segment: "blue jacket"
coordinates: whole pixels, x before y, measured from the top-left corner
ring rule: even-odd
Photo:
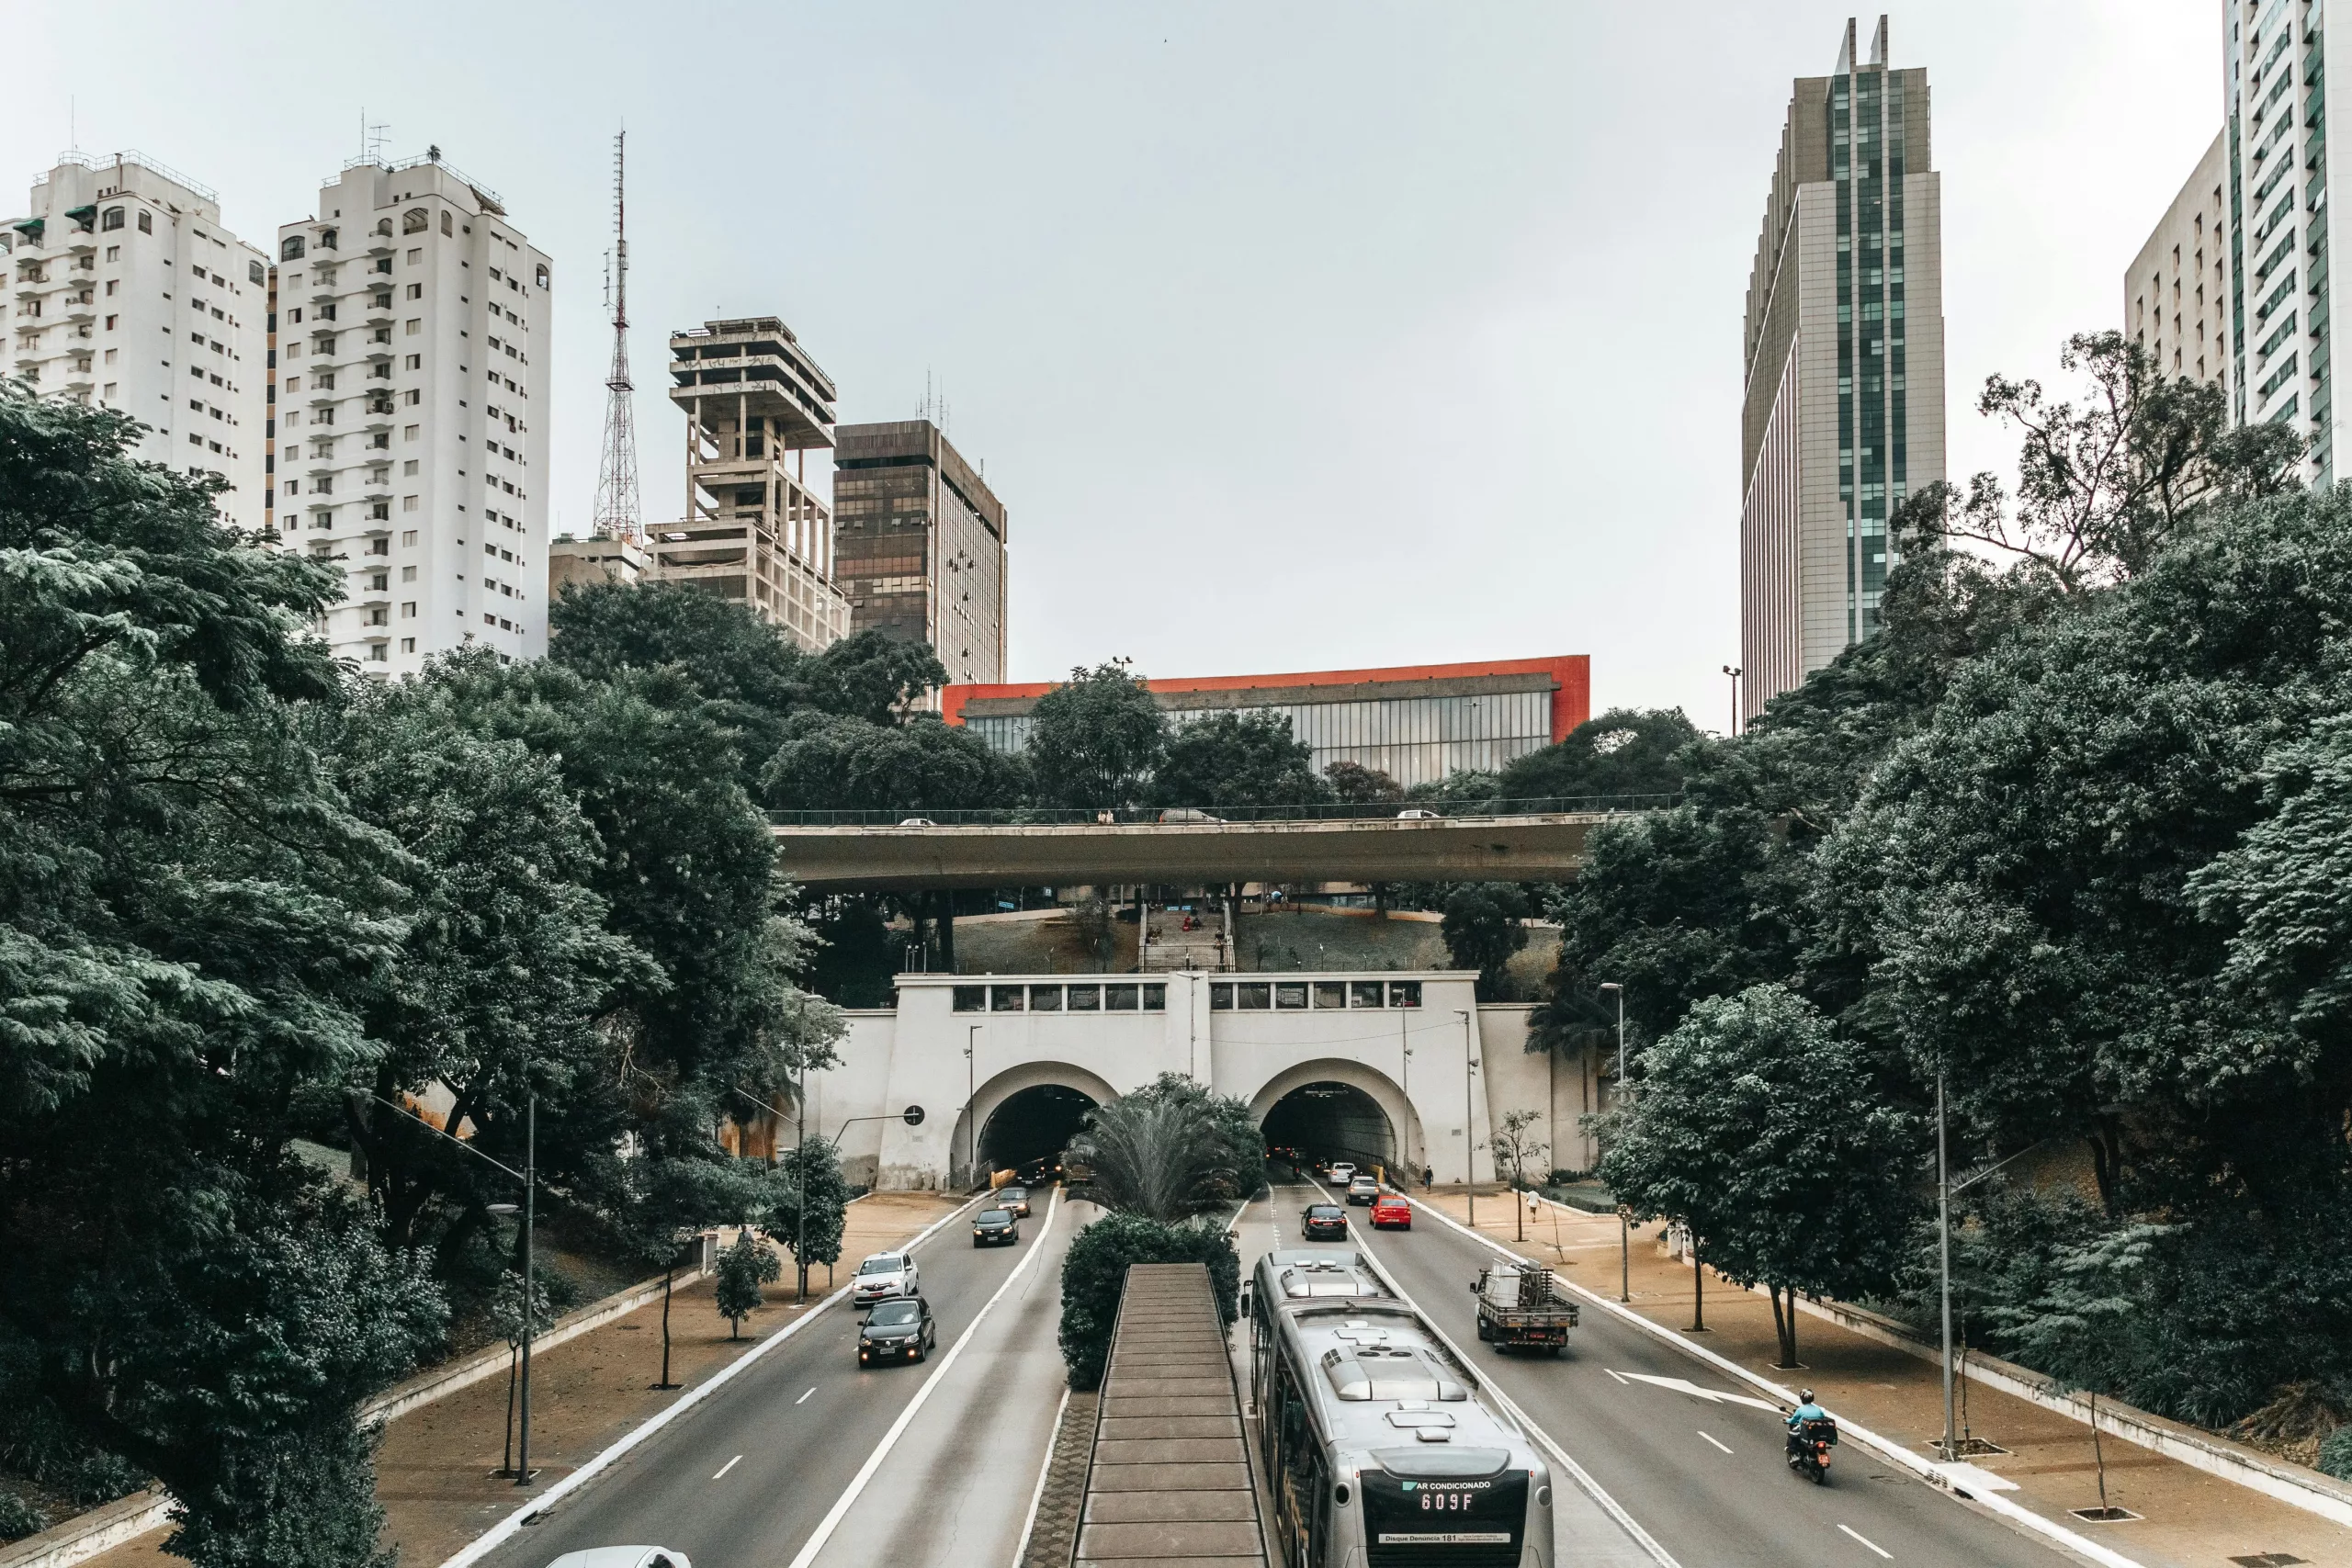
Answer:
[[[1786,1424],[1792,1432],[1804,1421],[1828,1418],[1827,1412],[1815,1404],[1807,1403],[1797,1407],[1786,1417]]]

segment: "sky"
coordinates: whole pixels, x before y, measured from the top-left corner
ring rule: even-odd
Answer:
[[[0,176],[29,184],[60,150],[139,150],[220,191],[226,227],[258,244],[305,216],[374,122],[391,160],[427,147],[503,196],[514,223],[555,260],[551,523],[583,533],[593,507],[611,339],[602,298],[614,131],[628,128],[635,407],[648,521],[683,510],[683,420],[663,395],[667,333],[718,315],[780,314],[837,383],[843,423],[913,417],[933,388],[953,440],[1010,508],[1011,676],[1035,681],[1116,656],[1170,676],[1589,654],[1598,710],[1679,705],[1708,728],[1728,724],[1727,662],[1736,662],[1741,311],[1792,78],[1828,73],[1849,7],[1804,0],[1694,0],[1656,5],[1122,0],[1118,3],[405,4],[398,7],[92,0],[17,9],[0,115]],[[1891,11],[1892,63],[1928,70],[1943,200],[1951,471],[2009,470],[2015,440],[1974,413],[1975,392],[1993,371],[2052,380],[2067,334],[2120,325],[2123,271],[2221,123],[2220,8],[2210,0],[1938,0]]]

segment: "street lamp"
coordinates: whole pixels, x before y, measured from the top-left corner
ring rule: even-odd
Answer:
[[[1464,1010],[1454,1010],[1462,1021],[1464,1032],[1465,1143],[1465,1199],[1470,1227],[1475,1231],[1475,1118],[1473,1105],[1472,1077],[1476,1068],[1472,1054],[1471,1013]]]
[[[1744,672],[1742,668],[1727,665],[1722,667],[1724,673],[1731,679],[1732,705],[1730,734],[1736,738],[1740,732],[1739,681]]]
[[[977,1035],[982,1025],[967,1025],[967,1043],[965,1052],[967,1063],[967,1097],[965,1114],[967,1131],[967,1186],[970,1186],[977,1168],[976,1076]]]
[[[1626,1092],[1623,1015],[1623,989],[1621,983],[1601,983],[1598,989],[1603,993],[1613,993],[1616,998],[1617,1085],[1619,1099],[1623,1099]],[[1629,1223],[1624,1205],[1621,1202],[1618,1206],[1621,1223],[1621,1303],[1630,1303],[1630,1257]]]
[[[523,1278],[520,1358],[520,1429],[514,1485],[526,1486],[534,1473],[529,1464],[532,1346],[534,1335],[533,1310],[533,1235],[535,1205],[536,1093],[526,1099],[526,1149],[525,1168],[517,1171],[481,1149],[415,1114],[413,1111],[379,1094],[370,1096],[423,1128],[490,1164],[523,1184],[522,1226]],[[514,1204],[485,1205],[491,1213],[504,1215],[516,1212]]]

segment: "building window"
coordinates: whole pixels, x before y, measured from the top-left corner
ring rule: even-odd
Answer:
[[[418,533],[415,529],[402,531],[401,542],[404,547],[413,547],[418,543]]]
[[[980,986],[957,986],[953,988],[952,1010],[958,1012],[975,1012],[986,1010],[987,987]]]
[[[443,211],[439,217],[439,223],[440,232],[446,237],[454,235],[452,215],[447,211]]]
[[[101,228],[104,231],[116,231],[124,227],[125,220],[125,209],[120,206],[106,209],[102,216]]]
[[[419,509],[420,496],[411,494],[402,498],[402,512],[413,513]]]
[[[429,220],[425,209],[418,208],[410,209],[403,214],[401,231],[404,234],[421,232],[427,229]]]
[[[1062,1010],[1063,988],[1059,986],[1030,986],[1028,1006],[1032,1012],[1057,1012]]]
[[[137,230],[142,233],[153,233],[153,217],[152,213],[142,210],[137,216]]]
[[[1017,985],[1008,986],[996,986],[989,987],[991,1010],[998,1012],[1018,1012],[1025,1010],[1025,987]]]
[[[1097,985],[1074,985],[1067,987],[1067,1009],[1070,1011],[1101,1011],[1101,987]]]
[[[416,649],[416,639],[413,637],[401,638],[401,649],[403,653],[413,654]]]
[[[1282,982],[1274,985],[1275,1008],[1284,1010],[1306,1010],[1308,1004],[1307,985],[1303,982]]]
[[[337,229],[330,227],[320,230],[316,243],[322,250],[334,250],[339,248],[339,237]]]
[[[1348,983],[1350,1006],[1360,1009],[1378,1009],[1384,1006],[1383,983],[1378,981],[1353,981]]]
[[[1393,1008],[1418,1008],[1421,1006],[1421,982],[1389,982],[1388,987],[1388,1005]]]
[[[1272,1006],[1271,983],[1253,982],[1238,984],[1236,987],[1236,1001],[1238,1008],[1244,1010],[1268,1010]]]
[[[415,618],[417,608],[416,602],[403,602],[401,607],[401,618]]]
[[[118,329],[119,315],[109,314],[105,318],[105,330],[111,332]]]
[[[403,391],[403,401],[405,406],[419,406],[421,402],[421,389],[408,389]]]
[[[1114,984],[1105,986],[1105,1010],[1119,1011],[1139,1011],[1140,987],[1133,984]]]
[[[537,287],[544,290],[549,287],[549,275],[548,268],[544,265],[538,265],[536,270],[536,282]]]
[[[288,261],[301,257],[305,253],[305,239],[300,235],[289,235],[285,238],[281,245],[281,261]]]
[[[261,262],[249,260],[248,265],[249,283],[255,286],[262,286],[266,280],[265,269]]]

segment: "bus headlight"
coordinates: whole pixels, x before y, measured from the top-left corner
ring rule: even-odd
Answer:
[[[1549,1507],[1551,1504],[1551,1489],[1547,1483],[1537,1487],[1535,1498],[1537,1506],[1541,1507]]]
[[[1345,1506],[1350,1502],[1351,1489],[1344,1481],[1335,1485],[1333,1493],[1335,1506]]]

